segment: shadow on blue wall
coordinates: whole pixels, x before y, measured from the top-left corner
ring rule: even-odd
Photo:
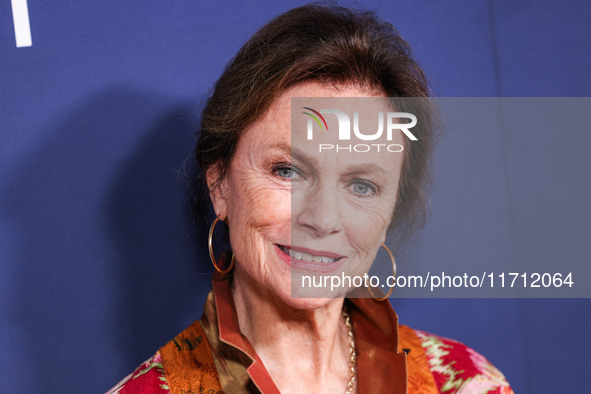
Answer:
[[[188,181],[198,171],[191,157],[198,121],[193,114],[199,112],[185,103],[171,104],[164,98],[122,87],[113,87],[97,94],[48,127],[36,153],[27,160],[27,165],[14,172],[2,201],[3,211],[9,213],[8,221],[17,234],[19,259],[14,304],[14,317],[20,337],[13,342],[26,345],[17,352],[23,356],[19,363],[39,377],[27,381],[31,387],[18,386],[20,391],[44,392],[51,386],[51,391],[82,392],[106,390],[105,381],[116,383],[122,370],[131,370],[155,351],[192,321],[199,318],[206,291],[210,286],[210,262],[195,256],[207,256],[206,235],[191,219],[191,189]],[[97,366],[93,360],[112,359],[113,348],[104,347],[107,342],[120,354],[119,364]],[[103,372],[88,373],[88,368],[97,368]],[[63,379],[69,375],[76,383]]]

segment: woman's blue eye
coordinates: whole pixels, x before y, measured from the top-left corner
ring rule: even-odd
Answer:
[[[289,168],[280,168],[276,170],[277,175],[280,177],[290,179],[294,176],[294,172],[293,169]]]
[[[364,182],[356,182],[351,185],[353,193],[362,197],[368,197],[375,194],[376,192],[375,188],[369,184]]]
[[[298,169],[291,165],[287,163],[280,163],[273,168],[273,173],[277,176],[283,179],[292,181],[297,180],[300,176]]]

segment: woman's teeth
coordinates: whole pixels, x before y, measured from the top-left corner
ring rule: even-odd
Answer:
[[[335,262],[341,258],[332,258],[324,256],[318,256],[310,254],[303,252],[295,251],[287,248],[283,246],[280,246],[281,249],[295,259],[304,261],[322,263],[328,263]]]

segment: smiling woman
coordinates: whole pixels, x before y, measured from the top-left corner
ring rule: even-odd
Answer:
[[[234,270],[234,294],[241,294],[235,299],[240,322],[240,312],[260,304],[254,295],[266,291],[265,297],[295,308],[303,313],[302,308],[313,309],[314,313],[327,314],[322,308],[332,309],[338,314],[343,300],[327,300],[323,298],[292,298],[291,285],[294,269],[300,272],[334,272],[340,268],[349,273],[367,272],[385,236],[393,214],[403,160],[401,154],[385,154],[368,156],[353,154],[327,154],[308,149],[303,133],[291,134],[291,99],[295,97],[367,97],[377,92],[353,85],[338,85],[315,82],[306,82],[292,87],[278,97],[258,120],[244,130],[238,143],[230,165],[224,176],[220,180],[221,164],[213,165],[207,172],[208,184],[217,217],[227,218],[232,248],[237,263]],[[402,136],[397,136],[397,142],[402,143]],[[248,307],[240,304],[248,300]]]
[[[348,288],[341,289],[338,294],[294,294],[293,276],[322,273],[360,275],[368,271],[390,228],[407,230],[423,220],[425,186],[433,136],[429,119],[431,109],[425,106],[414,113],[423,121],[416,129],[417,140],[410,143],[402,132],[391,135],[388,142],[404,148],[399,151],[365,154],[310,149],[305,131],[294,126],[295,116],[292,107],[297,97],[337,99],[346,98],[375,100],[379,112],[393,109],[386,97],[428,97],[426,78],[395,29],[372,14],[334,6],[310,5],[291,10],[268,23],[239,51],[218,81],[202,117],[202,128],[196,152],[217,217],[210,232],[222,220],[229,228],[232,258],[211,259],[217,272],[201,319],[182,332],[112,390],[117,393],[168,392],[358,393],[512,392],[501,373],[476,352],[457,342],[401,326],[389,302],[370,298],[345,298]],[[331,133],[317,133],[314,143],[331,144]],[[333,119],[327,118],[325,129],[334,129]]]

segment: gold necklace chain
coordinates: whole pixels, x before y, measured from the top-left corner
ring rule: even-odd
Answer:
[[[349,379],[347,387],[346,394],[352,394],[355,387],[356,375],[356,358],[355,341],[352,327],[349,314],[345,309],[342,313],[344,318],[349,342],[349,352],[350,356],[349,363],[350,370],[349,373]]]

